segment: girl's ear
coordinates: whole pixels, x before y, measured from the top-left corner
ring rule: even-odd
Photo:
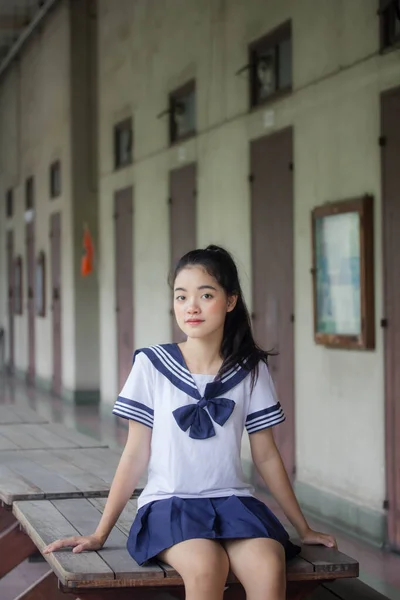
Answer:
[[[237,303],[238,297],[237,295],[233,295],[228,297],[227,306],[227,312],[231,312],[235,307]]]

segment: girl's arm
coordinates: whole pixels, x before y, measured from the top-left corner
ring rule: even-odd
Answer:
[[[288,519],[296,529],[303,543],[308,544],[322,544],[329,547],[336,547],[336,542],[333,536],[313,531],[309,526],[301,510],[295,495],[279,452],[276,446],[271,428],[269,428],[250,434],[250,444],[253,461],[259,473],[275,499],[279,504]]]
[[[135,489],[148,464],[150,456],[151,429],[136,421],[130,420],[128,438],[112,483],[110,491],[104,511],[96,530],[91,536],[77,536],[56,541],[50,544],[44,549],[43,553],[47,554],[63,547],[72,546],[75,553],[85,550],[95,550],[102,547]]]

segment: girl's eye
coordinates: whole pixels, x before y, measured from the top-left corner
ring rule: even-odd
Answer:
[[[184,300],[185,298],[184,296],[180,295],[181,296],[177,296],[176,299],[177,301]]]
[[[207,293],[203,295],[203,298],[208,299],[212,299],[213,297],[211,294]]]

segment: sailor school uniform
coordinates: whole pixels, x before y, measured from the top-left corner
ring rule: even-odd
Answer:
[[[240,366],[233,367],[219,379],[213,376],[190,374],[178,344],[164,344],[141,349],[135,353],[132,369],[113,409],[115,415],[137,421],[152,429],[151,452],[148,468],[148,482],[138,500],[138,511],[128,538],[128,551],[139,564],[144,564],[171,546],[189,539],[273,538],[284,545],[287,558],[295,556],[301,550],[291,543],[287,532],[268,507],[253,496],[254,489],[245,481],[240,456],[242,436],[245,428],[251,434],[285,421],[285,417],[266,364],[260,360],[257,380],[252,390],[250,372]]]

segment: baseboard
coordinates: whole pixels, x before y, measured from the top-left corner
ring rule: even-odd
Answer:
[[[98,405],[100,402],[100,389],[86,390],[79,389],[75,390],[69,390],[63,387],[61,394],[63,400],[70,403],[78,405]]]
[[[362,539],[367,542],[380,547],[384,546],[386,542],[387,521],[385,513],[357,504],[349,500],[321,490],[303,482],[295,482],[294,487],[296,495],[301,506],[305,513],[325,523],[330,524],[346,533]]]

